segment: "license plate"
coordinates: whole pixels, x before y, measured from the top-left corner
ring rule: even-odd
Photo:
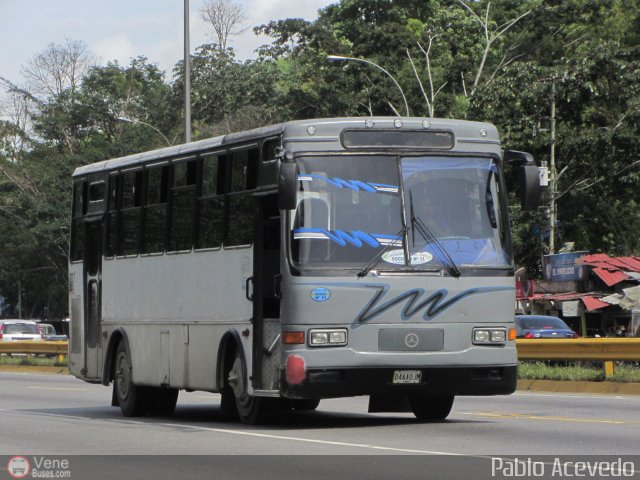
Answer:
[[[421,382],[422,370],[395,370],[393,375],[392,384],[416,384]]]

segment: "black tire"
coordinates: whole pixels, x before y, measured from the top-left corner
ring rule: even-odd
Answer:
[[[286,404],[291,410],[298,411],[312,411],[317,409],[320,403],[320,399],[286,399]]]
[[[128,349],[124,341],[121,341],[117,347],[114,369],[114,390],[120,407],[122,412],[125,417],[136,417],[146,415],[149,409],[149,392],[147,387],[138,386],[133,383],[132,378],[132,365]]]
[[[226,383],[233,394],[237,415],[240,420],[243,424],[252,425],[262,422],[273,403],[268,401],[272,399],[250,396],[247,392],[247,375],[240,353],[237,348],[233,363],[228,371]],[[223,390],[223,396],[226,391]],[[225,400],[223,397],[223,404]]]
[[[178,388],[148,388],[149,396],[149,414],[153,416],[167,417],[172,415],[175,409],[179,393]]]
[[[422,422],[439,421],[445,420],[451,411],[455,397],[453,395],[439,396],[432,396],[410,395],[409,398],[409,404],[412,411],[418,420]]]
[[[236,421],[239,419],[237,410],[235,402],[235,398],[233,390],[229,386],[225,386],[221,391],[220,413],[223,418],[230,421]]]

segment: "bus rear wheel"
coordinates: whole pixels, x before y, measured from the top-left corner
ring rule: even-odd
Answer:
[[[115,359],[114,380],[114,388],[117,399],[122,412],[125,417],[133,417],[146,415],[149,409],[149,393],[147,387],[138,386],[133,383],[132,376],[132,365],[128,349],[122,340],[118,346]]]
[[[447,418],[451,411],[454,400],[454,395],[435,396],[409,395],[409,404],[412,411],[418,420],[422,422],[437,421],[441,421]]]
[[[179,391],[177,388],[149,388],[149,414],[153,416],[167,417],[172,415],[175,409],[177,402]]]

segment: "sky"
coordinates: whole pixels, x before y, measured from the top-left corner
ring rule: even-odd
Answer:
[[[127,65],[132,57],[144,56],[167,73],[166,79],[170,81],[172,67],[183,57],[183,22],[184,0],[0,0],[0,76],[20,85],[23,80],[21,69],[35,55],[45,50],[50,43],[63,44],[66,39],[83,42],[92,53],[97,56],[100,66],[116,59],[120,65]],[[252,28],[269,21],[287,18],[303,18],[310,20],[317,18],[317,10],[338,0],[234,0],[244,7],[249,17],[245,25],[248,29],[242,35],[230,38],[228,45],[234,48],[239,59],[255,58],[254,49],[268,42],[267,37],[259,38],[253,33]],[[198,46],[212,41],[212,31],[200,17],[199,11],[206,0],[189,0],[190,14],[190,44],[192,53]]]

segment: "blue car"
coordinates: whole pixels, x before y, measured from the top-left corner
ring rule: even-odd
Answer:
[[[580,336],[570,328],[564,321],[557,317],[541,315],[515,315],[517,338],[535,339],[538,338],[577,338]]]

